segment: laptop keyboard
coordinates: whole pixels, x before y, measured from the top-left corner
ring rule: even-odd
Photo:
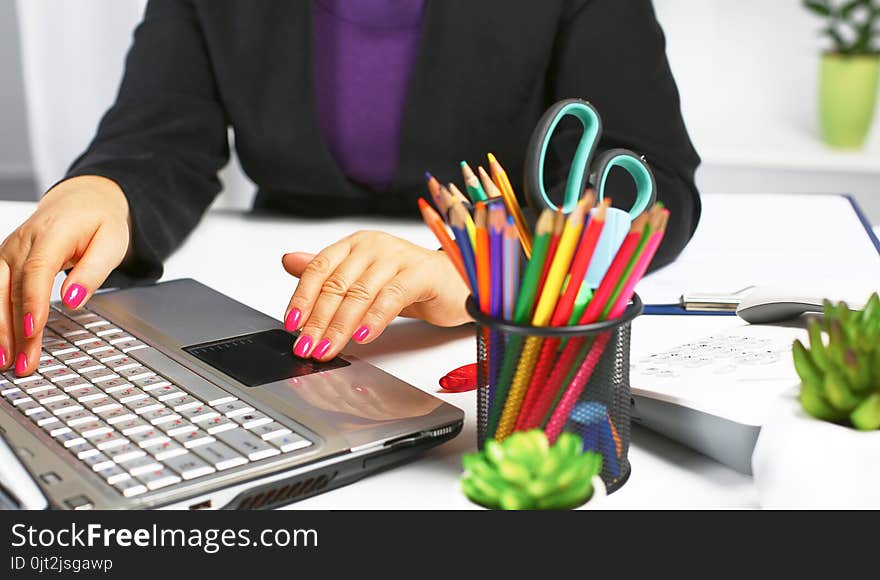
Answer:
[[[271,457],[295,452],[311,446],[312,442],[212,384],[177,385],[141,362],[141,358],[153,349],[128,332],[86,309],[66,314],[52,306],[42,341],[42,355],[35,374],[19,378],[11,370],[0,376],[0,396],[67,449],[76,460],[81,461],[127,498]]]

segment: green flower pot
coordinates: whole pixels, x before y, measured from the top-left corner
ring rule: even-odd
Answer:
[[[826,54],[822,56],[820,76],[820,113],[823,140],[832,147],[850,149],[862,147],[871,126],[877,99],[878,83],[878,73],[880,73],[880,55],[852,55]]]

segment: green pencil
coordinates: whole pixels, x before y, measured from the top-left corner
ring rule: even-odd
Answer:
[[[473,202],[486,201],[488,198],[479,180],[469,166],[466,161],[461,161],[461,167],[467,191]]]
[[[550,210],[544,210],[537,221],[532,255],[526,267],[516,304],[513,321],[518,324],[527,324],[530,320],[536,301],[536,297],[556,215]],[[508,339],[496,389],[492,395],[486,433],[486,439],[494,436],[524,343],[524,335],[514,334]]]

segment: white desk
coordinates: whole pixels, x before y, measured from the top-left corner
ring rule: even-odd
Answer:
[[[464,432],[452,441],[429,452],[423,459],[293,505],[297,508],[330,509],[438,509],[464,506],[457,488],[461,453],[475,449],[475,393],[439,394],[438,379],[453,368],[476,359],[473,328],[439,329],[414,320],[398,320],[379,340],[369,345],[350,347],[352,353],[466,411]],[[364,228],[382,229],[431,248],[437,245],[427,228],[418,222],[351,220],[315,221],[257,218],[236,213],[211,213],[184,246],[167,263],[165,279],[193,277],[246,304],[280,319],[296,283],[281,267],[280,258],[285,251],[317,251],[346,234]],[[757,496],[750,478],[668,440],[637,427],[629,453],[633,471],[629,481],[603,504],[610,508],[728,508],[757,507]],[[4,237],[33,211],[34,203],[0,202],[0,236]],[[53,298],[58,299],[59,276]]]

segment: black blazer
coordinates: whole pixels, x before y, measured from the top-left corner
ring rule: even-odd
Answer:
[[[158,279],[164,259],[185,239],[221,188],[216,174],[229,159],[228,128],[233,128],[235,147],[244,170],[259,188],[253,208],[306,216],[374,214],[418,217],[416,198],[425,195],[424,172],[429,169],[443,181],[460,181],[459,160],[484,163],[486,152],[495,152],[520,192],[525,147],[534,124],[548,105],[561,98],[579,97],[592,101],[604,119],[604,136],[599,148],[627,147],[644,154],[655,171],[660,198],[672,211],[671,225],[655,265],[669,262],[680,252],[695,230],[701,208],[693,176],[699,160],[681,119],[678,93],[666,59],[664,38],[649,0],[431,0],[427,3],[419,52],[409,87],[396,174],[388,191],[376,192],[348,180],[328,150],[317,124],[312,69],[311,2],[300,0],[150,0],[127,57],[125,74],[115,103],[102,120],[94,139],[66,176],[97,174],[116,181],[129,199],[134,227],[134,259],[112,275],[107,285],[119,286]],[[624,179],[610,182],[615,202],[627,203],[631,185]],[[557,140],[563,163],[572,152],[565,134]],[[561,162],[549,179],[566,169]]]

